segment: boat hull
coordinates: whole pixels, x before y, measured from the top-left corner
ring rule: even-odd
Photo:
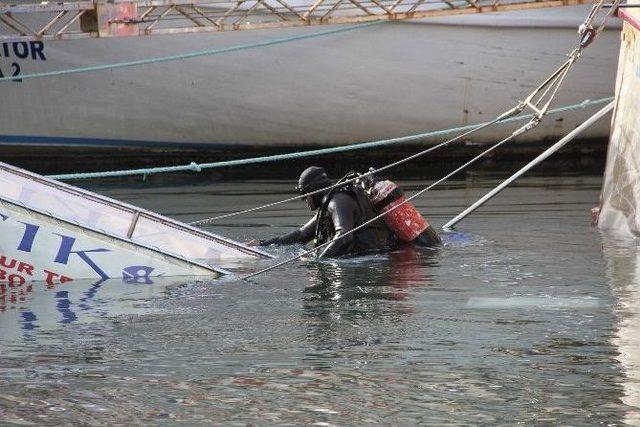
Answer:
[[[0,230],[2,230],[2,243],[0,243],[0,283],[10,287],[20,287],[31,281],[41,281],[53,286],[82,279],[105,280],[109,278],[121,278],[128,283],[152,283],[152,277],[161,276],[199,276],[218,277],[219,273],[212,269],[165,254],[158,250],[148,248],[63,221],[5,201],[0,199]]]
[[[515,104],[562,63],[577,41],[576,29],[589,7],[576,7],[448,19],[391,22],[352,31],[240,51],[155,64],[1,83],[0,95],[8,101],[0,104],[0,142],[7,144],[31,144],[141,146],[162,147],[252,146],[256,147],[339,145],[388,138],[486,121]],[[26,59],[18,58],[10,45],[8,55],[0,56],[0,68],[7,76],[16,62],[22,74],[76,68],[236,46],[323,30],[316,27],[204,34],[61,41],[17,49]],[[604,32],[574,67],[554,104],[558,106],[611,96],[614,88],[619,34],[616,29]],[[520,138],[524,140],[555,139],[567,133],[584,119],[585,111],[575,111],[549,118],[536,130]],[[501,138],[509,131],[497,128],[478,134],[476,141],[491,141]],[[610,129],[605,121],[585,134],[585,138],[606,137]]]

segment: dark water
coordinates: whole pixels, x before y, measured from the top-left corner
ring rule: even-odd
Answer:
[[[457,233],[442,234],[446,246],[436,251],[410,249],[361,259],[295,262],[247,283],[231,277],[220,281],[164,282],[146,285],[76,283],[65,289],[48,289],[36,283],[31,290],[14,290],[14,300],[0,309],[0,424],[151,424],[310,425],[485,425],[640,425],[640,252],[637,243],[607,237],[590,226],[589,209],[597,204],[601,179],[588,177],[527,178],[459,225]],[[201,186],[100,190],[106,194],[188,221],[284,198],[294,183],[260,181]],[[210,230],[240,240],[270,236],[291,230],[310,215],[301,202],[221,222]],[[492,178],[471,176],[420,198],[418,205],[437,228],[498,182]],[[301,246],[269,249],[281,260],[302,251]],[[270,264],[262,261],[242,266],[247,271]],[[406,182],[405,190],[421,188],[426,182]],[[37,311],[37,321],[24,314]]]

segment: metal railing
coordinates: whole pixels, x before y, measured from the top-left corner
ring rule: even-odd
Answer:
[[[159,0],[115,1],[98,0],[61,3],[46,2],[31,4],[24,3],[12,5],[0,3],[0,42],[68,39],[228,31],[252,29],[367,22],[379,20],[400,20],[414,18],[555,7],[591,3],[587,0],[238,0],[234,1],[222,0],[195,1],[191,0]]]

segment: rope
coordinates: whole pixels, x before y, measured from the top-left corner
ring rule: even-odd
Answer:
[[[23,80],[90,72],[152,64],[174,61],[194,58],[204,56],[210,56],[250,49],[275,45],[340,33],[366,28],[375,25],[388,22],[380,20],[367,23],[337,28],[301,35],[233,46],[225,48],[198,51],[182,54],[159,57],[108,64],[106,64],[44,72],[35,73],[20,75],[19,78]],[[15,80],[16,76],[0,77],[0,82]]]
[[[476,124],[417,134],[343,146],[303,151],[299,152],[241,159],[200,164],[193,162],[187,165],[109,171],[50,175],[49,178],[61,180],[73,180],[115,177],[189,171],[199,172],[203,170],[234,166],[248,165],[309,157],[327,154],[345,152],[380,147],[396,144],[419,142],[427,138],[441,136],[449,134],[473,130],[495,122],[485,122]],[[569,111],[584,109],[612,101],[612,97],[595,100],[586,100],[582,102],[550,110],[547,114],[556,114]],[[502,120],[499,124],[506,124],[531,119],[534,115],[526,115],[519,117],[513,117]]]
[[[417,192],[402,202],[394,206],[389,210],[378,215],[343,234],[340,234],[333,239],[326,242],[312,249],[261,270],[242,277],[243,281],[253,277],[267,272],[301,258],[319,250],[342,238],[355,232],[365,227],[375,221],[382,218],[389,213],[403,205],[413,200],[446,180],[452,176],[458,173],[481,158],[517,136],[527,131],[531,128],[529,122],[507,137],[487,149],[462,165],[425,188]]]

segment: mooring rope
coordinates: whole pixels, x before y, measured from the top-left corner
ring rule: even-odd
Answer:
[[[22,74],[18,77],[12,76],[4,77],[0,77],[0,82],[5,82],[14,80],[18,78],[22,80],[57,76],[106,70],[175,61],[189,59],[204,56],[210,56],[256,48],[264,47],[340,33],[361,29],[380,24],[390,22],[386,20],[380,20],[367,23],[342,27],[300,35],[293,36],[252,43],[238,45],[225,48],[214,49],[210,49],[180,54],[137,60],[75,68],[26,74]]]
[[[494,122],[481,123],[410,135],[342,146],[302,151],[290,153],[241,159],[199,164],[195,162],[184,165],[134,169],[94,172],[48,175],[49,178],[61,180],[73,180],[116,177],[190,171],[199,172],[203,170],[234,166],[240,166],[296,159],[336,153],[380,147],[396,144],[411,143],[416,143],[428,138],[447,135],[453,133],[471,131]],[[547,114],[556,114],[569,111],[580,110],[610,102],[613,98],[609,97],[596,100],[585,100],[579,103],[565,106],[551,110]],[[498,122],[500,124],[506,124],[531,119],[534,115],[525,115],[518,117],[511,117]]]
[[[579,32],[581,38],[576,47],[569,55],[569,59],[515,107],[492,121],[481,124],[471,128],[466,134],[470,134],[490,125],[518,115],[528,106],[533,111],[530,122],[535,127],[549,111],[549,106],[563,82],[568,72],[582,54],[583,49],[593,42],[599,33],[603,30],[607,18],[613,13],[613,9],[609,11],[601,21],[595,30],[592,25],[603,5],[605,0],[600,0],[592,8],[591,12],[580,27]],[[369,143],[352,145],[344,147],[332,147],[331,149],[315,150],[276,156],[267,156],[260,158],[245,159],[205,164],[201,165],[193,162],[186,166],[178,166],[117,171],[111,171],[91,173],[81,173],[49,176],[55,179],[80,179],[110,177],[129,175],[141,175],[189,170],[199,172],[203,169],[226,166],[256,163],[263,161],[298,158],[306,156],[373,147],[392,143],[405,142],[396,138]],[[117,65],[122,67],[187,58],[263,46],[314,37],[327,34],[348,31],[382,23],[387,21],[374,21],[374,22],[320,32],[222,49],[196,52],[187,54],[121,63]],[[111,68],[107,65],[94,66],[81,69],[56,71],[38,74],[42,75],[55,75],[59,73],[94,71],[100,69]],[[428,134],[408,136],[409,141],[418,138],[426,138]],[[577,108],[584,108],[584,105],[576,104]],[[618,4],[620,0],[613,0],[613,4]],[[449,141],[438,146],[446,145],[453,141]],[[461,132],[461,127],[456,129]]]

